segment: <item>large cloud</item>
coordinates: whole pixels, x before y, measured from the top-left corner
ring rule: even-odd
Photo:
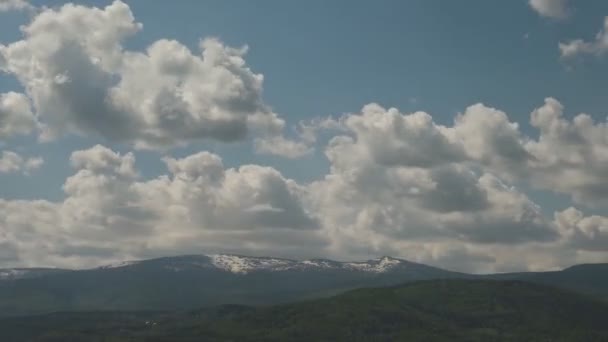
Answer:
[[[382,247],[393,239],[427,241],[448,239],[486,244],[511,244],[532,241],[550,241],[558,237],[550,223],[544,219],[537,205],[516,189],[506,185],[494,175],[482,171],[472,163],[475,152],[465,153],[466,144],[447,128],[434,123],[429,115],[424,113],[403,114],[394,109],[386,110],[376,104],[364,107],[362,114],[352,114],[340,119],[349,134],[333,138],[325,151],[331,163],[331,173],[323,179],[312,184],[310,193],[326,228],[342,237],[334,240],[338,249],[350,248],[349,243],[354,250],[365,239]]]
[[[563,118],[562,107],[555,99],[547,98],[544,105],[531,113],[531,125],[539,129],[539,136],[534,138],[524,135],[504,112],[479,104],[470,107],[457,117],[452,127],[437,125],[427,113],[402,114],[395,109],[385,109],[377,105],[365,106],[361,113],[346,115],[328,125],[325,120],[318,124],[345,133],[331,139],[325,151],[330,163],[330,173],[310,186],[311,203],[322,219],[332,243],[330,250],[337,255],[347,255],[353,258],[382,254],[402,255],[421,261],[445,264],[454,252],[464,263],[459,267],[480,269],[513,270],[519,267],[544,268],[567,264],[571,260],[602,260],[594,250],[590,253],[574,234],[568,234],[557,213],[554,219],[544,217],[539,206],[533,202],[519,189],[509,184],[509,180],[569,195],[577,202],[594,207],[605,205],[608,195],[603,189],[608,182],[606,168],[606,123],[594,123],[588,115],[581,114],[570,120]],[[578,211],[581,220],[594,222],[597,231],[606,218],[596,215],[584,220],[582,212]],[[601,246],[599,233],[587,238]],[[509,252],[516,249],[520,251],[517,256]],[[492,257],[499,249],[501,254]]]
[[[260,151],[294,157],[307,153],[306,147],[282,137],[285,122],[262,101],[263,76],[250,70],[244,59],[247,48],[231,48],[216,39],[205,39],[200,42],[198,55],[177,41],[161,40],[154,42],[143,52],[125,50],[122,42],[142,29],[142,24],[136,22],[127,4],[117,0],[103,9],[67,4],[58,9],[44,9],[23,29],[24,39],[0,48],[0,69],[15,76],[22,84],[31,98],[36,112],[47,127],[44,138],[51,138],[65,132],[94,133],[111,140],[131,143],[140,148],[162,149],[202,139],[213,139],[226,142],[242,140],[252,135],[262,142],[270,138],[274,145],[285,144],[285,148],[261,148]]]
[[[608,124],[604,122],[595,122],[588,114],[579,114],[570,120],[564,117],[562,104],[553,98],[546,98],[545,104],[531,112],[530,124],[540,132],[537,138],[526,136],[519,130],[517,123],[510,122],[506,114],[495,109],[478,104],[470,107],[457,119],[454,126],[447,132],[451,137],[464,144],[470,159],[506,179],[526,183],[530,186],[569,195],[575,202],[594,207],[608,206],[608,132]]]
[[[530,125],[538,130],[538,137],[528,136],[522,133],[517,123],[511,122],[505,112],[480,104],[472,105],[456,117],[453,126],[444,126],[434,123],[430,115],[420,112],[404,115],[393,109],[386,110],[374,104],[364,107],[361,114],[344,116],[336,120],[315,122],[311,127],[304,125],[314,141],[314,134],[310,132],[325,128],[350,133],[332,139],[326,152],[331,162],[332,170],[342,172],[344,168],[353,165],[373,162],[374,167],[407,167],[409,172],[419,187],[428,187],[428,174],[420,175],[420,169],[435,169],[434,174],[438,174],[437,168],[451,164],[469,168],[479,174],[488,172],[510,182],[569,195],[577,203],[592,207],[608,207],[608,123],[604,121],[595,122],[590,115],[582,113],[570,119],[565,117],[563,105],[554,98],[546,98],[545,103],[530,114]],[[361,177],[375,174],[375,170],[367,171],[361,166],[357,172],[350,170],[350,177]],[[365,181],[372,186],[377,179]]]
[[[330,166],[329,174],[309,184],[301,184],[286,178],[273,168],[255,165],[226,168],[219,156],[204,151],[182,158],[163,157],[169,173],[150,179],[142,179],[137,170],[134,153],[120,154],[102,146],[74,152],[70,160],[75,172],[64,182],[65,199],[59,202],[37,201],[1,201],[0,206],[0,224],[2,243],[14,249],[15,264],[90,265],[114,259],[139,258],[171,254],[219,251],[299,257],[324,256],[345,259],[356,259],[388,254],[468,271],[512,270],[525,267],[539,269],[565,265],[574,261],[602,261],[606,216],[586,216],[578,209],[568,209],[549,219],[512,181],[568,194],[576,201],[588,205],[603,206],[606,202],[606,124],[594,122],[584,113],[571,120],[563,118],[563,108],[556,100],[548,98],[542,106],[531,113],[531,124],[539,130],[538,138],[526,137],[504,112],[479,104],[471,106],[458,116],[452,126],[440,126],[425,112],[406,114],[374,104],[365,106],[360,113],[346,115],[337,120],[328,118],[305,127],[310,133],[306,141],[316,141],[315,131],[322,128],[339,133],[330,140],[325,150]]]
[[[383,135],[387,146],[399,146],[400,135],[387,134],[385,126],[374,120],[365,121],[367,108],[364,112],[345,117],[344,135],[333,138],[326,150],[331,166],[330,174],[310,184],[299,184],[282,176],[276,169],[254,165],[226,168],[218,155],[202,152],[182,158],[164,157],[169,173],[148,180],[142,179],[132,153],[121,154],[99,145],[72,154],[70,161],[75,171],[64,183],[65,198],[60,202],[0,200],[0,242],[6,249],[3,265],[89,266],[115,260],[186,253],[225,252],[296,257],[324,256],[342,259],[358,259],[384,254],[390,254],[465,271],[481,271],[552,268],[576,261],[600,260],[607,218],[600,216],[585,217],[578,209],[568,209],[551,220],[543,217],[538,206],[517,189],[481,167],[479,162],[458,153],[443,162],[420,159],[417,153],[388,153],[392,158],[378,158],[372,145]],[[440,149],[459,152],[465,144],[446,133],[450,130],[425,119],[420,121],[421,114],[403,114],[393,110],[383,111],[396,121],[425,124],[407,126],[408,134],[419,137],[420,142],[441,141]],[[418,149],[415,139],[407,142],[410,148]],[[384,110],[374,105],[374,115]]]
[[[68,133],[94,135],[139,148],[164,150],[204,139],[226,142],[250,140],[257,152],[296,157],[311,153],[311,144],[321,142],[317,134],[324,129],[333,134],[325,149],[330,172],[307,185],[288,178],[272,167],[249,165],[227,168],[220,157],[205,151],[181,158],[163,157],[168,172],[145,180],[137,169],[134,152],[120,153],[99,145],[72,154],[70,162],[75,172],[63,182],[64,199],[57,201],[0,200],[0,265],[90,266],[109,261],[184,253],[221,252],[298,257],[330,257],[342,259],[359,259],[387,254],[466,271],[545,269],[577,262],[606,260],[607,216],[586,214],[573,207],[545,218],[539,206],[526,196],[525,188],[534,187],[568,195],[578,206],[608,208],[608,125],[582,113],[568,120],[560,103],[551,97],[531,114],[531,126],[538,130],[538,136],[526,136],[505,112],[479,103],[468,107],[449,125],[439,125],[428,112],[405,113],[370,103],[359,112],[299,125],[299,141],[285,137],[286,122],[263,101],[263,76],[251,70],[245,60],[247,47],[232,48],[213,38],[201,39],[196,50],[173,40],[158,39],[142,51],[128,51],[123,42],[143,29],[124,2],[116,1],[103,9],[69,4],[55,9],[42,8],[23,29],[23,39],[0,48],[0,70],[14,76],[24,86],[25,94],[10,92],[0,96],[0,140],[37,131],[46,140]],[[0,159],[0,172],[25,172],[41,165],[42,160],[4,151]],[[561,45],[565,57],[586,53],[604,54],[605,29],[594,42],[577,41]],[[561,19],[567,15],[566,1],[533,1],[529,4],[542,15]],[[14,0],[0,4],[24,3]]]
[[[72,266],[90,265],[105,260],[159,256],[166,254],[195,253],[215,251],[237,251],[258,254],[280,254],[286,256],[302,256],[306,253],[319,253],[325,243],[319,230],[319,222],[303,205],[306,189],[271,168],[245,164],[237,169],[225,168],[218,156],[204,152],[180,159],[164,158],[170,172],[155,179],[143,180],[135,168],[135,159],[132,153],[120,154],[98,144],[87,150],[73,152],[70,160],[75,172],[64,183],[65,199],[59,202],[37,201],[0,201],[0,237],[16,247],[22,264]]]

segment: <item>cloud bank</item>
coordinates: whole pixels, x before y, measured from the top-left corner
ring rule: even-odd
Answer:
[[[54,201],[0,199],[0,266],[88,267],[112,261],[176,254],[222,252],[293,257],[327,257],[339,259],[362,259],[382,255],[392,255],[464,271],[498,271],[553,268],[579,262],[605,260],[608,255],[608,217],[584,213],[608,208],[608,124],[583,113],[568,117],[558,99],[547,98],[529,113],[534,135],[525,134],[506,112],[479,102],[468,106],[447,125],[438,124],[429,112],[407,113],[372,102],[357,112],[300,122],[293,140],[286,135],[287,122],[263,100],[263,75],[252,71],[246,61],[247,47],[229,47],[217,38],[202,38],[195,49],[174,40],[158,39],[141,52],[126,49],[126,41],[144,29],[124,2],[116,1],[104,8],[68,4],[61,7],[40,9],[22,29],[22,39],[0,47],[0,70],[18,81],[24,91],[0,94],[0,140],[5,141],[27,135],[38,137],[41,144],[73,133],[135,149],[123,154],[101,144],[73,152],[68,160],[72,171],[62,183],[63,198]],[[226,167],[220,155],[202,151],[179,157],[172,156],[171,148],[206,140],[225,143],[248,141],[256,152],[295,158],[316,153],[313,146],[321,147],[329,166],[327,173],[307,183],[289,178],[273,167],[254,164]],[[5,150],[0,156],[0,173],[28,173],[41,166],[44,160]],[[549,216],[525,193],[532,188],[566,196],[573,203]],[[137,167],[138,149],[160,150],[165,168],[159,175],[144,177]],[[565,1],[530,1],[530,5],[544,16],[562,19],[568,12]],[[594,42],[573,43],[566,54],[600,53],[604,33]]]
[[[324,149],[331,168],[325,176],[309,183],[301,183],[286,177],[272,167],[249,164],[227,169],[219,156],[208,152],[199,152],[182,158],[162,157],[168,172],[150,179],[142,179],[133,153],[120,154],[101,145],[72,153],[70,161],[74,171],[64,182],[65,197],[61,202],[0,200],[0,227],[4,244],[13,246],[20,264],[74,266],[96,265],[102,260],[116,260],[208,251],[230,251],[249,254],[294,257],[324,256],[343,259],[365,258],[374,255],[388,254],[469,271],[485,271],[552,268],[578,261],[589,261],[606,255],[607,217],[598,215],[586,216],[581,209],[570,207],[547,218],[540,209],[513,181],[565,194],[584,207],[608,207],[607,192],[602,190],[607,182],[608,149],[605,123],[596,123],[582,113],[570,121],[562,118],[563,108],[555,99],[548,98],[543,105],[531,112],[531,124],[540,131],[536,139],[524,135],[505,113],[481,104],[470,106],[447,127],[435,123],[431,115],[423,112],[405,113],[370,103],[359,112],[319,122],[323,127],[335,133]]]

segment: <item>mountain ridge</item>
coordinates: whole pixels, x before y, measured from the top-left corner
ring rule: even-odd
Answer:
[[[38,275],[44,275],[62,272],[74,272],[121,268],[133,266],[144,263],[150,263],[166,261],[171,262],[180,260],[209,258],[214,267],[238,274],[246,274],[252,272],[264,270],[271,271],[280,271],[312,267],[334,269],[342,267],[357,270],[375,272],[381,272],[389,270],[393,266],[419,266],[474,276],[506,276],[524,274],[547,274],[558,272],[580,270],[586,268],[608,268],[608,263],[588,263],[571,265],[558,270],[536,271],[521,271],[498,273],[466,273],[442,268],[408,260],[403,258],[386,255],[365,260],[342,261],[325,258],[317,258],[297,259],[267,256],[249,256],[241,254],[223,253],[214,254],[188,254],[159,257],[147,259],[125,260],[88,268],[23,267],[0,268],[0,280],[19,279],[24,276],[30,277]],[[270,267],[269,262],[274,263],[274,267]]]
[[[322,258],[312,258],[303,260],[275,257],[263,257],[234,254],[189,254],[183,255],[171,256],[137,260],[128,260],[106,264],[97,267],[77,269],[55,268],[0,268],[0,280],[11,279],[20,279],[20,275],[24,276],[29,272],[35,271],[60,272],[74,272],[98,270],[123,268],[148,263],[166,262],[173,263],[177,261],[209,261],[210,265],[197,264],[204,267],[216,266],[214,267],[237,274],[245,274],[257,271],[282,271],[312,268],[333,269],[345,269],[379,273],[389,270],[393,267],[416,266],[438,269],[440,268],[410,261],[405,259],[388,256],[359,261],[340,261]],[[198,266],[194,262],[189,266]],[[34,276],[29,273],[28,277]],[[3,274],[8,275],[3,278]],[[7,276],[12,273],[12,277]]]
[[[84,270],[42,269],[14,272],[0,270],[0,274],[12,274],[0,279],[0,316],[26,315],[62,311],[92,311],[187,310],[226,304],[249,305],[270,305],[331,296],[353,289],[369,287],[383,287],[425,280],[452,279],[474,279],[519,280],[567,289],[608,299],[608,264],[596,264],[592,266],[570,267],[560,271],[511,273],[478,275],[454,272],[397,258],[383,257],[361,261],[345,262],[322,259],[298,260],[268,257],[253,257],[228,254],[195,254],[115,263]]]

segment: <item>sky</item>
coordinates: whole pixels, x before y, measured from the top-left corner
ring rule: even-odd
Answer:
[[[605,1],[547,0],[445,2],[440,0],[324,1],[268,1],[222,0],[158,2],[139,0],[81,2],[0,0],[0,267],[35,266],[86,268],[123,260],[196,253],[235,253],[260,256],[362,260],[388,255],[460,271],[475,273],[557,269],[578,263],[608,262],[608,42],[608,5]]]

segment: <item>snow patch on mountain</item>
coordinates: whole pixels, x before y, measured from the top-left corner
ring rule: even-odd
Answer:
[[[317,268],[327,269],[336,268],[336,262],[334,262],[326,260],[305,260],[301,262],[301,264],[307,266]]]
[[[402,260],[386,257],[384,257],[378,260],[372,260],[365,262],[351,262],[343,264],[345,268],[350,269],[362,271],[366,272],[381,273],[391,269],[401,264],[402,264]]]
[[[119,262],[113,263],[99,267],[97,268],[100,269],[107,269],[120,268],[129,266],[134,265],[139,263],[141,261],[123,261]]]
[[[389,257],[385,257],[357,262],[342,262],[324,259],[295,260],[267,257],[253,257],[225,254],[212,254],[210,255],[190,255],[146,260],[117,262],[94,268],[89,270],[106,270],[132,267],[140,265],[146,265],[157,267],[175,272],[194,271],[206,269],[211,270],[218,270],[235,274],[243,275],[255,272],[311,271],[339,271],[373,273],[381,273],[390,271],[396,268],[402,269],[411,265],[408,261]],[[49,269],[40,268],[36,269],[14,268],[16,269],[0,269],[0,280],[10,280],[36,277],[58,272],[66,272],[71,270]],[[414,266],[410,271],[416,271]]]
[[[237,274],[245,274],[257,271],[270,271],[274,272],[292,270],[328,269],[337,270],[343,269],[346,270],[376,273],[381,273],[389,270],[406,262],[405,261],[393,258],[385,257],[364,262],[352,262],[344,263],[326,260],[307,260],[301,261],[273,258],[266,258],[248,257],[232,255],[217,254],[208,256],[214,266],[220,269]]]
[[[29,272],[29,270],[23,269],[2,269],[4,270],[0,270],[0,280],[6,280],[19,279],[25,277]]]
[[[292,260],[269,258],[261,258],[245,257],[233,255],[227,255],[217,254],[215,255],[209,255],[212,263],[215,267],[234,273],[241,274],[245,274],[252,271],[265,270],[276,271],[287,270],[293,268],[297,262]]]

